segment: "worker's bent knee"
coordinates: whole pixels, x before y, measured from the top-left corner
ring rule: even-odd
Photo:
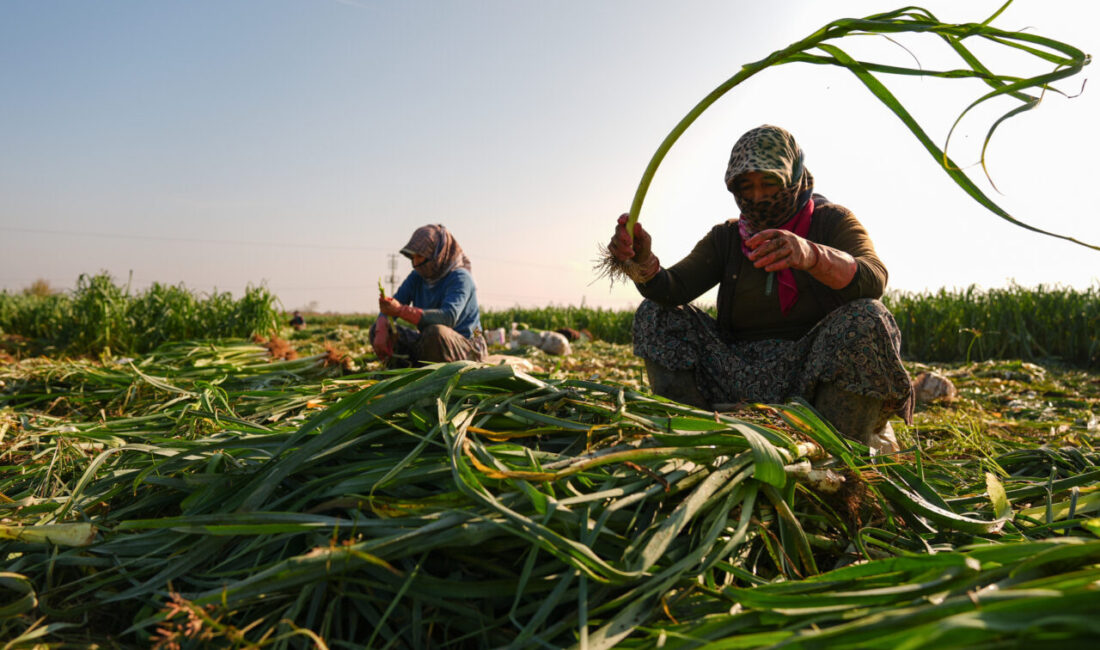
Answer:
[[[422,338],[427,337],[441,338],[455,331],[451,328],[441,324],[430,324],[420,329],[421,336]]]
[[[418,344],[419,351],[418,356],[419,361],[431,363],[456,361],[466,358],[469,348],[469,341],[453,328],[439,324],[430,324],[421,329]]]

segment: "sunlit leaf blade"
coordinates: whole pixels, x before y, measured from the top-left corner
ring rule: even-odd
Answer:
[[[1004,487],[1000,480],[992,472],[986,472],[985,477],[987,492],[993,507],[994,516],[999,519],[1007,519],[1011,517],[1012,513],[1012,509],[1007,497]]]
[[[5,619],[25,614],[37,607],[38,601],[33,584],[27,577],[17,573],[7,572],[0,572],[0,623]]]

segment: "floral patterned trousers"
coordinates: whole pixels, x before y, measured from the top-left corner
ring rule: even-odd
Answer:
[[[882,400],[884,409],[901,416],[907,423],[912,423],[913,393],[910,379],[900,359],[900,332],[892,315],[879,300],[860,299],[845,304],[829,313],[799,340],[726,341],[719,330],[717,321],[702,310],[690,305],[666,308],[646,299],[635,313],[633,332],[635,354],[670,370],[692,370],[699,390],[712,404],[747,402],[781,403],[797,395],[811,402],[819,384],[833,383],[841,390]]]

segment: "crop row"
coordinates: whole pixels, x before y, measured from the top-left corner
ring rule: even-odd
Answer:
[[[73,292],[40,295],[0,292],[0,332],[28,338],[67,354],[99,354],[111,351],[124,354],[144,353],[166,342],[193,339],[244,338],[273,331],[276,325],[276,299],[265,287],[250,287],[239,300],[227,292],[199,295],[180,285],[154,284],[144,291],[132,292],[128,285],[118,285],[107,272],[94,275],[81,274]]]
[[[68,353],[98,354],[108,349],[129,355],[151,350],[163,342],[196,339],[240,338],[272,332],[277,326],[276,298],[264,287],[249,288],[238,301],[226,292],[201,296],[181,286],[155,284],[138,294],[118,285],[106,273],[94,276],[82,275],[73,292],[40,296],[0,292],[0,332],[34,339]],[[1033,288],[967,289],[917,293],[891,292],[883,300],[894,314],[902,333],[902,354],[908,359],[929,362],[955,362],[1000,359],[1057,360],[1085,367],[1100,366],[1100,286],[1082,290],[1041,286]],[[536,329],[582,328],[598,339],[621,344],[630,343],[634,310],[579,306],[525,307],[482,310],[483,328],[509,328],[513,322]],[[308,315],[310,324],[368,327],[375,317],[371,314],[327,315]]]
[[[1100,362],[1100,286],[1082,290],[1041,286],[1033,288],[1014,286],[1001,289],[981,290],[972,286],[966,289],[916,293],[891,292],[883,300],[895,316],[902,334],[902,353],[908,360],[954,362],[1020,358],[1029,360],[1054,359],[1086,367],[1096,367]],[[634,311],[567,306],[540,308],[516,308],[484,311],[482,321],[484,328],[509,327],[511,322],[523,323],[537,329],[586,328],[597,338],[616,343],[630,343]]]

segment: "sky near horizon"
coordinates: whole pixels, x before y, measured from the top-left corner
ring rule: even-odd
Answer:
[[[596,279],[591,265],[619,214],[627,210],[642,172],[665,135],[700,99],[737,70],[839,18],[864,16],[906,4],[867,0],[745,2],[741,0],[466,1],[282,0],[163,2],[5,0],[0,12],[0,289],[18,290],[42,278],[58,289],[72,289],[79,274],[104,271],[140,290],[153,282],[240,294],[247,285],[266,284],[286,307],[348,312],[376,312],[377,281],[390,275],[389,260],[420,224],[446,224],[471,258],[481,303],[489,307],[568,305],[627,307],[640,301],[634,288]],[[1021,229],[1000,219],[962,193],[898,120],[850,74],[838,68],[792,64],[762,72],[719,100],[675,145],[657,173],[640,216],[666,266],[683,256],[714,224],[736,216],[736,207],[722,182],[730,147],[741,133],[764,122],[784,126],[799,140],[819,192],[856,212],[890,271],[889,289],[917,292],[942,288],[1058,285],[1082,289],[1100,285],[1100,252]],[[955,134],[950,152],[984,191],[1022,221],[1100,246],[1100,209],[1092,195],[1100,143],[1100,88],[1088,87],[1073,100],[1049,93],[1040,107],[1000,126],[986,155],[995,190],[974,164],[989,124],[1009,107],[979,112]],[[1017,0],[993,25],[1048,35],[1095,55],[1100,38],[1100,3],[1090,0]],[[954,119],[984,88],[969,82],[881,77],[941,146]],[[846,40],[839,44],[864,59],[929,69],[955,66],[931,39],[904,40],[905,49],[878,37]],[[1002,4],[999,0],[918,2],[946,22],[982,21]],[[998,71],[1036,68],[993,52],[988,60]],[[1076,95],[1095,65],[1057,87]],[[398,257],[398,281],[409,272],[409,261]]]

